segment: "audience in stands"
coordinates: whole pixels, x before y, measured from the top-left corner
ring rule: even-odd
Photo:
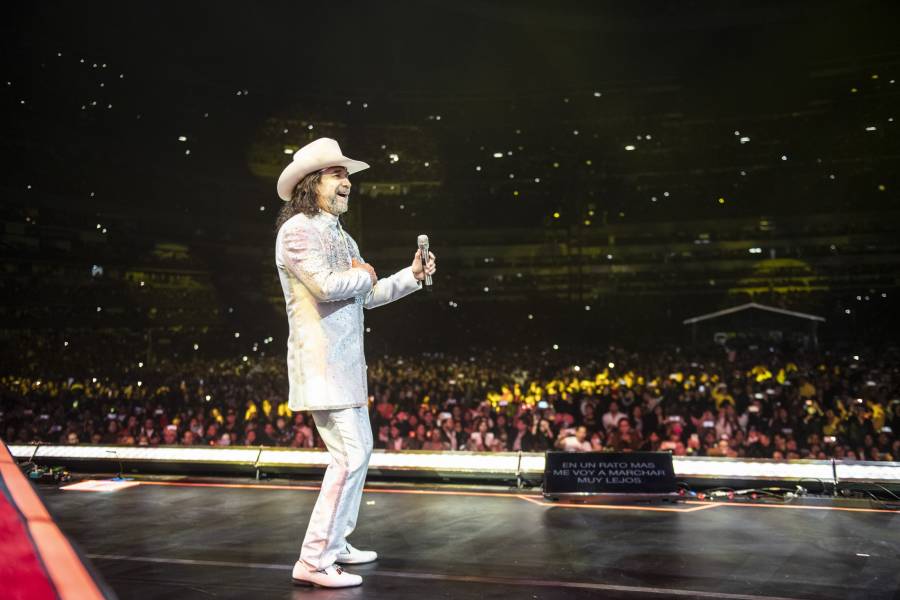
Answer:
[[[675,349],[633,353],[620,350],[605,351],[594,357],[581,355],[577,365],[572,356],[485,352],[472,358],[436,355],[426,362],[392,356],[369,361],[370,411],[376,448],[387,450],[500,452],[665,450],[681,455],[790,459],[897,460],[900,454],[900,376],[896,369],[898,349],[870,353],[871,360],[831,353],[781,353],[765,348],[733,352],[709,351],[697,356]],[[41,377],[7,373],[0,381],[0,435],[8,443],[246,446],[323,447],[310,416],[290,411],[285,400],[286,385],[283,358],[258,357],[251,361],[194,361],[180,365],[165,363],[120,372],[119,376]],[[85,355],[86,364],[97,364]]]

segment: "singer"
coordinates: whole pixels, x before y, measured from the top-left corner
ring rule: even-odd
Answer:
[[[285,202],[276,221],[275,261],[285,299],[288,322],[287,364],[290,409],[310,411],[331,458],[292,574],[293,582],[334,588],[361,585],[362,577],[345,572],[337,563],[356,564],[377,560],[377,552],[355,549],[347,540],[355,527],[373,442],[368,410],[368,393],[363,340],[364,324],[363,309],[387,304],[421,289],[422,281],[436,272],[435,256],[432,252],[416,250],[411,266],[380,280],[373,267],[364,261],[354,240],[342,229],[339,216],[347,211],[351,187],[349,176],[370,166],[344,156],[336,140],[321,138],[297,150],[277,182],[277,194]]]

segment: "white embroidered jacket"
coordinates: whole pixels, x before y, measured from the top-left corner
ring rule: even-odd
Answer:
[[[351,268],[351,258],[362,261],[356,242],[343,231],[336,216],[322,211],[311,218],[301,213],[285,221],[277,235],[275,245],[275,261],[284,295],[289,325],[287,349],[287,367],[289,382],[289,407],[294,411],[348,408],[367,405],[368,395],[363,339],[364,325],[363,308],[373,308],[391,302],[418,290],[422,286],[408,267],[372,285],[369,274],[361,268]]]

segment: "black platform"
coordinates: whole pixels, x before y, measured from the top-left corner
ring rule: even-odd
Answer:
[[[518,598],[529,599],[580,598],[726,598],[752,600],[779,598],[827,599],[862,598],[869,600],[900,598],[900,512],[838,506],[695,504],[631,507],[561,506],[546,502],[537,493],[519,494],[500,490],[395,488],[366,489],[358,528],[350,540],[360,548],[378,550],[378,562],[347,569],[365,577],[362,587],[336,591],[293,586],[289,575],[317,492],[313,486],[289,482],[258,484],[250,480],[224,483],[195,483],[157,480],[114,492],[85,492],[44,485],[39,490],[63,531],[75,541],[122,599],[290,598]]]

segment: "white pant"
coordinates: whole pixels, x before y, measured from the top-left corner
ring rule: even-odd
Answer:
[[[331,460],[325,472],[319,495],[310,518],[300,554],[300,561],[312,571],[329,567],[346,547],[346,537],[352,533],[356,524],[363,489],[373,445],[372,433],[367,407],[345,408],[347,409],[311,411],[318,431],[330,454]]]

